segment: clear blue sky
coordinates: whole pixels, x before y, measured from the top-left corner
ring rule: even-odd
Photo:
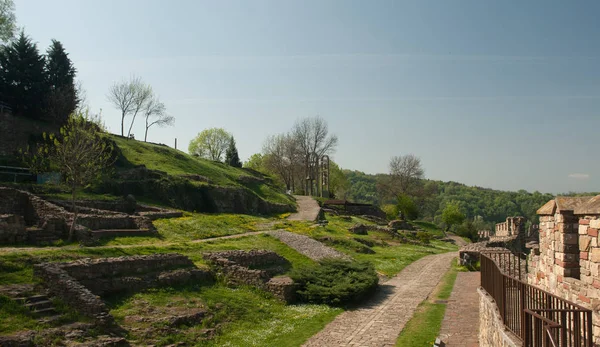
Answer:
[[[172,145],[176,136],[184,151],[190,139],[206,127],[222,127],[234,134],[243,161],[260,150],[266,135],[287,131],[298,118],[321,115],[341,141],[333,159],[342,167],[371,173],[386,172],[390,156],[412,153],[421,158],[428,178],[508,190],[526,189],[545,192],[600,191],[600,168],[598,136],[600,129],[600,33],[598,1],[458,1],[397,1],[281,1],[169,1],[15,0],[18,24],[45,50],[52,37],[61,41],[69,52],[88,95],[89,104],[96,113],[100,109],[110,131],[119,132],[120,117],[104,97],[111,84],[135,73],[151,84],[176,120],[175,127],[150,129],[149,140]],[[144,132],[141,126],[134,131],[138,138]]]

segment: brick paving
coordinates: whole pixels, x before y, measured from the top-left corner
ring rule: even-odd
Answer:
[[[480,272],[460,272],[457,277],[454,288],[447,305],[445,315],[440,333],[440,338],[445,342],[447,347],[475,347],[479,346],[478,339],[479,317],[479,297],[476,289],[480,286]]]
[[[433,290],[449,268],[453,258],[457,257],[457,252],[447,253],[427,256],[409,265],[395,277],[381,285],[377,293],[366,303],[359,308],[347,311],[338,316],[320,332],[309,339],[303,346],[335,347],[340,346],[395,346],[396,339],[406,323],[413,315],[416,308]]]

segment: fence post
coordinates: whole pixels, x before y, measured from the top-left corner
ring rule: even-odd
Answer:
[[[526,284],[523,282],[519,282],[519,287],[518,285],[520,297],[520,305],[519,312],[520,316],[521,338],[524,342],[525,341],[526,331],[525,321],[526,317],[525,308],[526,310]]]

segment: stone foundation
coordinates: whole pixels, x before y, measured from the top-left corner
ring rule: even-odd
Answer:
[[[479,346],[484,347],[518,347],[522,346],[522,342],[517,336],[506,330],[495,302],[482,288],[478,288],[477,290],[480,297],[479,316],[479,320],[480,324],[479,329]]]
[[[156,255],[95,259],[85,259],[67,263],[46,263],[34,265],[34,275],[42,280],[52,294],[58,297],[84,315],[93,318],[101,324],[112,323],[112,318],[108,313],[108,309],[99,297],[122,292],[133,292],[154,287],[179,285],[191,282],[205,282],[212,281],[212,276],[208,271],[196,268],[190,259],[180,254],[154,254]]]
[[[263,250],[253,250],[249,251],[227,251],[223,252],[207,253],[202,256],[217,270],[217,275],[222,277],[230,284],[237,285],[244,284],[258,287],[271,293],[280,299],[286,302],[293,302],[295,298],[295,286],[292,280],[288,277],[272,277],[278,274],[285,272],[285,267],[290,265],[286,259],[271,251]]]

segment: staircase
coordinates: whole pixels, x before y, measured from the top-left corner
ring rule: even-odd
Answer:
[[[34,295],[26,297],[18,297],[13,299],[17,302],[21,304],[31,311],[34,316],[39,318],[39,321],[45,323],[53,321],[58,320],[61,316],[56,310],[53,304],[46,295]]]

